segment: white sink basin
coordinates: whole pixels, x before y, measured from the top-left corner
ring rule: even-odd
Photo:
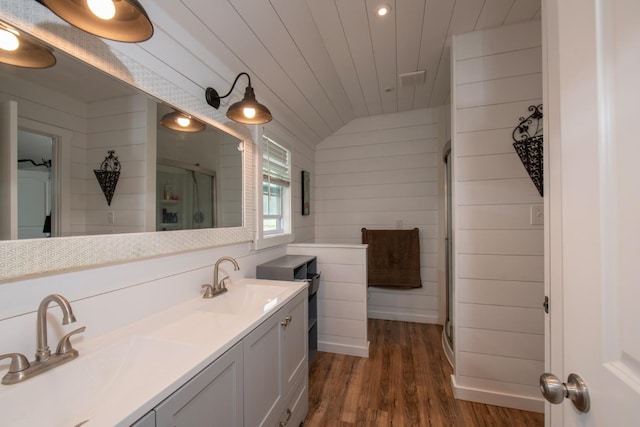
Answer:
[[[204,310],[233,315],[240,315],[257,312],[265,313],[272,310],[279,302],[278,298],[287,291],[286,287],[273,285],[251,284],[243,284],[245,285],[231,286],[228,291],[213,298],[201,308]]]
[[[1,386],[0,393],[4,409],[1,416],[3,425],[22,426],[48,425],[53,426],[75,426],[87,421],[88,426],[92,425],[91,418],[99,414],[108,414],[113,406],[142,391],[128,386],[126,382],[119,379],[132,375],[145,377],[145,387],[167,386],[163,384],[153,384],[157,373],[167,361],[171,363],[180,363],[185,360],[191,346],[139,336],[135,336],[124,339],[94,353],[83,355],[82,351],[78,358],[32,379],[10,386]]]

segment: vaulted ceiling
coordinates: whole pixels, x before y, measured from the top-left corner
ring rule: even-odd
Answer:
[[[441,105],[449,102],[451,35],[541,18],[541,0],[161,0],[156,2],[143,2],[153,20],[159,23],[156,34],[149,42],[149,51],[168,45],[168,40],[200,58],[202,63],[187,70],[176,62],[175,69],[202,88],[213,85],[223,94],[229,89],[237,73],[245,71],[250,74],[258,99],[272,110],[274,120],[309,145],[320,142],[354,118]],[[408,87],[401,85],[398,74],[426,70],[424,83]],[[377,16],[376,10],[383,2],[392,7],[390,13],[383,17]],[[247,82],[241,82],[235,96],[240,98]],[[180,33],[171,32],[175,23],[182,28]],[[180,62],[180,55],[176,52],[175,61]]]

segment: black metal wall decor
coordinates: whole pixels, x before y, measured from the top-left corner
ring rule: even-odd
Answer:
[[[532,112],[528,117],[519,117],[519,123],[513,131],[512,136],[514,141],[513,145],[523,164],[540,195],[543,196],[543,127],[542,120],[543,116],[542,109],[542,104],[529,106],[528,110]]]
[[[109,150],[105,159],[101,164],[99,169],[95,169],[94,172],[109,206],[113,197],[120,173],[121,166],[117,156],[114,156],[115,151]]]

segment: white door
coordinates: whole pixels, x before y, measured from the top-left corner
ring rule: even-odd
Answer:
[[[51,209],[51,201],[49,170],[22,170],[18,169],[18,239],[41,238],[45,237],[43,231],[45,220]]]
[[[547,244],[547,258],[551,313],[548,317],[548,369],[565,382],[570,373],[580,374],[589,389],[591,407],[588,413],[579,413],[569,400],[547,407],[547,424],[554,426],[640,426],[640,329],[640,181],[637,174],[640,151],[637,128],[640,121],[640,0],[547,0],[544,4],[547,63],[545,113],[545,135],[548,139],[549,155],[546,163],[548,182],[546,200],[549,204]]]

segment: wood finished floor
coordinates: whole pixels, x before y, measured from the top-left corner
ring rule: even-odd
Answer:
[[[309,412],[303,427],[358,426],[370,427],[385,426],[432,426],[479,427],[483,426],[502,427],[539,427],[544,425],[543,414],[522,411],[453,399],[450,377],[453,370],[447,361],[441,346],[442,326],[370,319],[369,323],[370,355],[369,359],[320,352],[310,367],[309,392]]]

